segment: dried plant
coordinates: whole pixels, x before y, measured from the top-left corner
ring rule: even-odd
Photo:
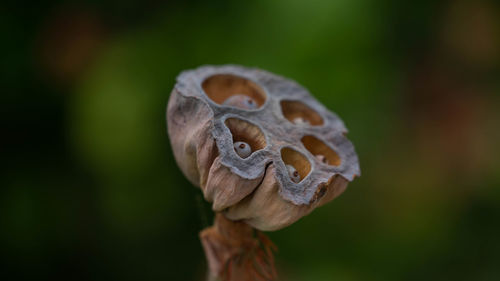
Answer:
[[[276,280],[276,275],[272,250],[276,248],[261,231],[272,231],[288,226],[318,207],[330,201],[342,193],[350,182],[360,173],[357,155],[351,142],[345,137],[347,130],[341,120],[317,101],[303,88],[292,81],[265,71],[234,66],[206,67],[180,73],[170,98],[167,110],[168,131],[176,160],[182,171],[191,182],[202,189],[205,199],[212,203],[212,209],[217,212],[214,226],[203,230],[200,235],[209,265],[210,275],[225,280]]]

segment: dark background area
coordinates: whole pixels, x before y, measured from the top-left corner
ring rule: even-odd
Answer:
[[[211,214],[198,189],[189,184],[175,164],[166,132],[165,107],[178,72],[205,64],[238,64],[260,68],[292,78],[310,90],[315,97],[345,121],[360,158],[362,176],[356,179],[342,196],[289,227],[269,234],[279,248],[277,258],[280,280],[500,280],[500,63],[499,4],[486,0],[429,1],[359,0],[263,1],[146,1],[6,1],[0,10],[1,97],[2,159],[0,202],[0,271],[2,280],[204,280],[206,264],[197,233],[211,223]]]

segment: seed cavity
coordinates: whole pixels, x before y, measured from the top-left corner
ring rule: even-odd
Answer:
[[[311,165],[308,159],[300,152],[293,148],[289,147],[285,147],[281,149],[281,157],[285,166],[287,170],[288,174],[290,178],[293,182],[298,183],[305,179],[311,171]]]
[[[341,163],[341,159],[335,150],[332,149],[330,145],[328,145],[323,141],[314,136],[310,135],[305,135],[307,136],[302,137],[301,141],[306,149],[313,154],[318,161],[325,164],[332,166],[339,166]]]
[[[233,144],[235,150],[238,155],[242,158],[246,158],[251,155],[252,151],[250,145],[245,142],[239,141]]]
[[[255,125],[247,121],[237,118],[228,118],[224,123],[231,133],[233,142],[233,147],[236,153],[242,158],[247,158],[253,153],[266,147],[266,143],[265,136],[261,130]]]
[[[202,87],[204,92],[211,100],[220,105],[227,105],[226,102],[231,103],[235,102],[235,104],[227,104],[229,105],[246,109],[255,109],[261,107],[265,102],[267,98],[267,95],[263,89],[256,83],[246,78],[234,75],[224,74],[215,74],[205,79],[202,83]],[[242,99],[238,101],[239,98],[230,99],[235,96],[243,96],[249,98],[249,100]]]
[[[306,104],[300,101],[294,100],[281,100],[280,104],[283,115],[286,119],[292,123],[297,125],[301,124],[304,125],[302,121],[307,121],[307,126],[320,126],[324,124],[324,121],[320,114]]]

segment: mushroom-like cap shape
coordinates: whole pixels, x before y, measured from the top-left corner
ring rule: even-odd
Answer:
[[[293,81],[262,70],[228,65],[224,66],[204,66],[197,69],[183,72],[177,78],[177,82],[171,94],[167,109],[168,132],[176,161],[187,178],[202,189],[205,199],[212,203],[212,210],[222,212],[231,220],[241,220],[262,231],[276,230],[291,224],[317,207],[329,202],[344,191],[348,182],[360,173],[358,158],[350,141],[345,137],[347,130],[341,120],[311,96],[308,91]],[[245,144],[250,148],[249,156]]]

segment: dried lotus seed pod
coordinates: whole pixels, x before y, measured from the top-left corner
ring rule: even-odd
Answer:
[[[224,211],[226,217],[235,220],[243,220],[259,230],[276,230],[291,224],[317,207],[339,195],[353,178],[360,173],[357,156],[351,143],[345,136],[347,130],[341,120],[316,100],[302,87],[295,82],[262,70],[231,66],[206,66],[180,74],[169,101],[167,114],[168,130],[175,157],[179,166],[189,180],[202,189],[205,199],[210,202],[215,211]],[[260,208],[258,202],[252,202],[261,191],[274,189],[273,199]],[[290,211],[288,216],[280,217],[280,213],[272,210],[279,207]],[[237,149],[235,143],[246,143],[248,148]],[[289,171],[288,165],[296,169],[296,176]],[[324,195],[319,197],[322,187]]]
[[[181,73],[171,94],[167,109],[168,132],[176,161],[187,178],[195,185],[200,187],[206,200],[211,202],[213,210],[218,213],[214,228],[202,232],[201,236],[212,272],[220,270],[224,262],[228,262],[228,255],[212,254],[210,249],[225,248],[234,242],[221,242],[220,237],[230,237],[221,234],[231,221],[243,222],[259,230],[270,231],[286,227],[309,213],[314,209],[332,200],[345,190],[349,181],[360,174],[358,159],[353,146],[346,137],[347,129],[339,118],[310,95],[308,91],[293,81],[262,70],[229,65],[225,66],[206,66]],[[243,241],[254,238],[246,237]]]

